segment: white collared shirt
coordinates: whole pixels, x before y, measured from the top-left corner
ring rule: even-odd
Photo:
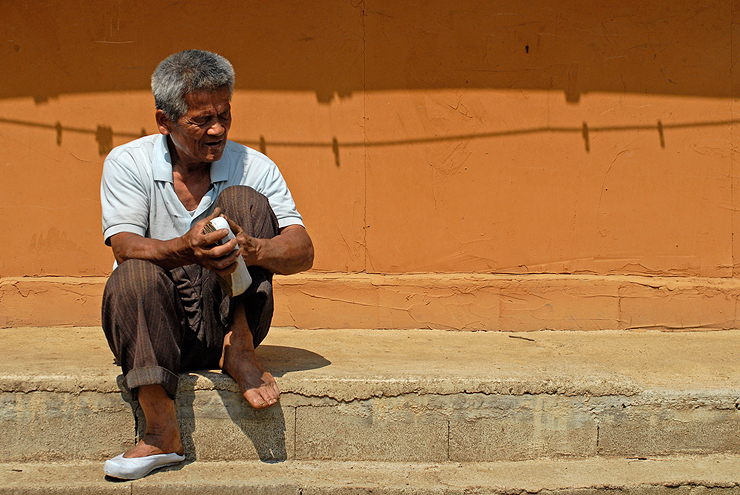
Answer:
[[[298,212],[286,183],[274,162],[259,152],[228,140],[222,158],[211,165],[211,187],[202,199],[194,213],[188,212],[175,193],[173,181],[172,164],[166,137],[160,133],[141,138],[113,149],[105,160],[101,184],[101,200],[104,238],[107,245],[110,237],[117,233],[129,232],[153,239],[167,240],[184,235],[197,221],[211,214],[217,197],[227,187],[234,185],[250,186],[267,197],[281,228],[294,224],[303,225],[302,218]]]

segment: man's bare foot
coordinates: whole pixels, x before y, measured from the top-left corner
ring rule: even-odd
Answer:
[[[220,368],[230,375],[236,381],[243,396],[254,409],[262,409],[274,405],[279,399],[280,393],[276,382],[270,373],[264,370],[256,358],[252,335],[247,323],[243,306],[239,305],[235,312],[230,331],[225,335],[222,356],[219,363]]]
[[[279,391],[276,381],[269,372],[265,371],[257,360],[255,352],[251,345],[243,345],[239,340],[234,338],[233,332],[229,332],[225,337],[223,354],[219,364],[222,370],[229,374],[236,381],[243,396],[254,409],[262,409],[275,404],[279,398]],[[252,336],[250,332],[249,337],[250,344]]]
[[[150,455],[174,453],[183,455],[184,451],[177,421],[174,402],[160,385],[147,385],[138,388],[138,400],[146,419],[146,430],[144,436],[135,447],[124,453],[125,458],[145,457]]]

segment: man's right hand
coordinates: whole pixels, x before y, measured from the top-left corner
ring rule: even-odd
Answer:
[[[203,232],[207,223],[221,215],[221,210],[217,207],[211,215],[197,222],[182,238],[187,250],[188,256],[192,262],[212,271],[221,276],[229,275],[237,268],[237,260],[239,253],[236,239],[232,239],[223,244],[216,244],[228,235],[226,228],[207,233]]]

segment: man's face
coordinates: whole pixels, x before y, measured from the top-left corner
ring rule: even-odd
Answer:
[[[162,134],[169,135],[181,164],[186,166],[213,162],[220,159],[224,151],[231,122],[229,95],[229,89],[224,86],[215,91],[202,91],[186,94],[185,101],[189,111],[174,122],[168,119],[158,110],[157,119]]]

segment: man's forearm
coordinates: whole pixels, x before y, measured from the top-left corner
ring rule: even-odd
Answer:
[[[258,265],[276,274],[289,275],[310,269],[313,263],[314,253],[313,245],[309,235],[303,227],[298,225],[293,225],[284,228],[278,236],[270,239],[259,239],[259,249],[252,264],[247,259],[247,264]]]
[[[260,248],[250,256],[245,256],[245,262],[249,265],[260,266],[274,273],[286,275],[296,273],[310,269],[313,263],[314,253],[312,241],[304,228],[297,225],[284,227],[278,236],[270,239],[256,239]],[[182,237],[165,241],[143,237],[137,234],[123,232],[114,235],[110,239],[115,258],[119,264],[129,259],[141,259],[150,261],[166,269],[170,269],[195,263],[202,264],[192,254],[188,244]]]
[[[150,261],[166,269],[170,269],[194,263],[188,259],[184,252],[184,244],[181,237],[165,241],[143,237],[137,234],[126,232],[122,232],[110,237],[111,246],[116,260],[119,264],[129,259],[140,259]]]

